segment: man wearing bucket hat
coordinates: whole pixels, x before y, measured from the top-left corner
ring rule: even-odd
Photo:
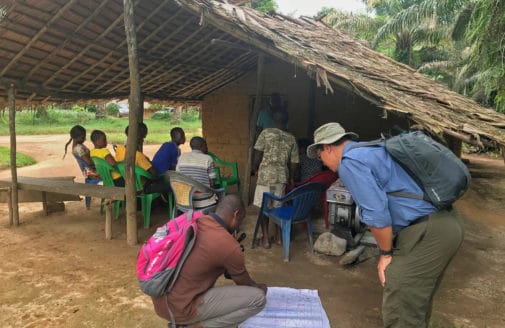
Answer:
[[[382,314],[385,327],[428,327],[434,294],[442,278],[445,269],[457,251],[463,239],[463,227],[459,219],[450,212],[438,212],[432,204],[424,200],[390,195],[395,192],[422,194],[422,190],[403,168],[395,161],[383,147],[352,147],[358,137],[355,133],[346,131],[339,123],[332,122],[321,126],[314,133],[314,143],[307,148],[307,155],[312,158],[318,158],[328,167],[339,174],[340,178],[353,197],[359,207],[362,221],[369,227],[379,246],[378,274],[380,282],[384,288],[383,295]]]

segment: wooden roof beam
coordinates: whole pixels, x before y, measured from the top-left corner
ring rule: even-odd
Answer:
[[[58,20],[63,13],[71,6],[75,3],[76,0],[69,0],[64,6],[60,8],[56,14],[52,16],[51,20],[44,25],[31,39],[23,48],[22,50],[18,52],[6,66],[0,72],[0,78],[4,76],[7,71],[24,55],[39,38],[39,37],[43,35],[54,22]]]
[[[66,70],[69,67],[78,59],[84,55],[88,50],[92,48],[93,44],[88,44],[84,49],[71,60],[57,71],[54,73],[52,77],[47,80],[43,85],[46,86],[58,76],[61,72]],[[108,34],[117,27],[118,24],[123,23],[124,25],[123,14],[122,12],[101,34],[96,37],[95,42],[101,39]],[[139,0],[134,4],[136,5],[140,0]],[[68,82],[67,85],[69,84]]]
[[[238,57],[227,66],[218,70],[204,78],[200,79],[196,82],[189,85],[178,91],[181,95],[187,95],[187,93],[185,94],[184,91],[190,89],[187,92],[191,92],[194,88],[202,85],[207,86],[214,81],[224,75],[230,74],[235,75],[231,72],[232,70],[240,72],[242,70],[234,69],[233,68],[241,65],[252,57],[249,52],[245,53]]]
[[[96,7],[92,14],[87,17],[72,33],[66,35],[65,40],[61,43],[43,59],[38,62],[29,72],[25,78],[25,80],[29,80],[33,73],[38,70],[41,66],[54,57],[57,52],[65,47],[72,39],[76,37],[78,32],[99,14],[103,11],[102,10],[108,2],[107,0],[101,2],[98,7]]]
[[[5,86],[11,83],[15,85],[18,92],[23,91],[28,93],[51,97],[60,100],[64,100],[97,99],[101,99],[122,98],[129,95],[126,93],[100,94],[91,93],[73,92],[58,91],[48,88],[42,85],[37,85],[19,80],[3,78],[0,78],[0,84]]]
[[[199,69],[192,69],[187,72],[184,72],[184,74],[175,79],[174,79],[169,82],[165,84],[160,85],[160,87],[154,90],[156,91],[160,90],[164,88],[167,88],[184,78],[185,78],[186,75],[190,75],[198,70]],[[210,42],[208,45],[202,48],[197,52],[193,53],[193,54],[189,59],[190,61],[190,59],[199,55],[202,53],[206,52],[207,50],[211,45]],[[208,58],[208,61],[212,61],[221,56],[221,52],[219,52],[210,58]],[[176,65],[172,70],[172,71],[180,67],[182,65]]]
[[[178,34],[178,33],[186,28],[191,22],[189,19],[186,23],[180,26],[166,37],[155,47],[150,49],[147,54],[151,53],[155,51],[174,36]],[[169,52],[164,54],[162,58],[166,58],[171,54],[175,52],[175,50],[179,48],[187,41],[188,37],[185,41],[172,48]],[[148,65],[143,67],[141,70],[141,75],[150,68],[154,66],[158,66],[157,62],[153,62]],[[112,87],[112,91],[113,90],[121,87],[129,81],[126,79]],[[112,83],[114,81],[110,80],[99,87],[103,88]],[[122,71],[116,76],[121,76],[127,73],[126,69]],[[189,38],[191,38],[197,34],[200,28],[191,34]],[[171,16],[173,17],[177,16],[178,11],[176,15]],[[97,91],[97,89],[94,90]]]
[[[80,74],[76,76],[67,83],[64,87],[69,85],[83,76],[89,73],[99,65],[105,62],[111,56],[116,53],[115,51],[123,48],[126,44],[126,40],[124,40],[103,57],[94,64]],[[116,67],[120,63],[126,63],[127,56],[125,56],[120,60],[115,61],[113,65],[109,65],[107,69],[103,70],[94,78],[86,83],[78,89],[81,91],[85,89],[90,85],[106,74],[112,69]],[[144,20],[136,29],[138,31],[146,24],[153,15],[157,14],[160,9],[169,1],[166,0],[158,6],[151,14],[151,15]],[[124,74],[128,73],[128,69],[123,70]],[[98,91],[97,89],[94,89],[94,93]],[[142,45],[143,41],[139,43]],[[166,25],[164,23],[162,26]],[[128,67],[128,65],[125,66]]]
[[[153,67],[157,67],[153,71],[146,75],[142,75],[142,79],[148,79],[151,81],[154,79],[160,80],[159,77],[167,74],[173,71],[174,69],[167,71],[163,68],[157,62],[153,62],[141,69],[141,74],[147,71]],[[177,45],[177,46],[172,48],[170,52],[166,53],[163,58],[167,58],[178,49],[188,42],[197,35],[200,30],[201,29],[197,29],[189,36],[182,42]],[[188,52],[194,48],[199,49],[201,44],[205,43],[207,39],[203,38],[194,43],[183,51],[177,54],[174,58],[183,57],[187,51]],[[128,83],[128,79],[126,79],[112,87],[109,91],[116,90],[123,86],[124,84]],[[195,56],[195,52],[189,58],[185,58],[186,61]],[[211,35],[216,32],[212,31]],[[201,50],[196,53],[201,53]],[[159,73],[161,71],[164,73]]]

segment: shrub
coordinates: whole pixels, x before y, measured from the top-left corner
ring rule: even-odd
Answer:
[[[158,110],[160,111],[156,111],[151,117],[152,120],[165,120],[169,121],[171,117],[171,112],[167,110]]]
[[[200,111],[196,108],[188,108],[188,109],[182,112],[181,117],[182,121],[188,122],[192,122],[196,121],[200,119]]]
[[[87,112],[96,113],[97,111],[97,105],[95,104],[86,104],[85,103],[84,108]]]
[[[86,111],[85,106],[82,106],[78,104],[74,104],[71,109],[72,111],[81,112]]]
[[[153,112],[157,112],[163,110],[163,105],[161,104],[152,103],[154,104],[149,104],[148,111]]]
[[[119,114],[119,105],[115,103],[110,103],[106,105],[106,111],[107,115],[112,116],[118,116]]]

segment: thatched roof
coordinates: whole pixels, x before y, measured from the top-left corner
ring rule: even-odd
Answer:
[[[279,15],[262,14],[251,9],[233,5],[224,0],[168,0],[150,1],[136,1],[135,9],[142,92],[145,99],[184,100],[201,100],[204,96],[255,69],[257,54],[262,52],[303,68],[330,92],[334,88],[343,88],[383,109],[386,116],[390,112],[405,116],[437,136],[446,133],[475,144],[486,143],[505,145],[505,116],[480,106],[474,102],[428,79],[406,66],[398,63],[370,49],[352,37],[307,18],[296,19]],[[0,97],[6,97],[7,84],[15,82],[17,89],[17,98],[33,101],[43,100],[50,101],[123,97],[129,94],[128,58],[123,19],[123,6],[121,0],[51,0],[21,1],[7,0],[7,17],[0,24]]]

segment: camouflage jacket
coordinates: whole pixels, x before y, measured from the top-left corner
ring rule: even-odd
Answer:
[[[257,184],[260,185],[267,185],[281,183],[288,184],[289,172],[289,163],[299,163],[299,156],[297,143],[295,137],[291,134],[276,128],[267,128],[262,131],[257,140],[254,149],[263,152],[263,157],[259,168]]]

